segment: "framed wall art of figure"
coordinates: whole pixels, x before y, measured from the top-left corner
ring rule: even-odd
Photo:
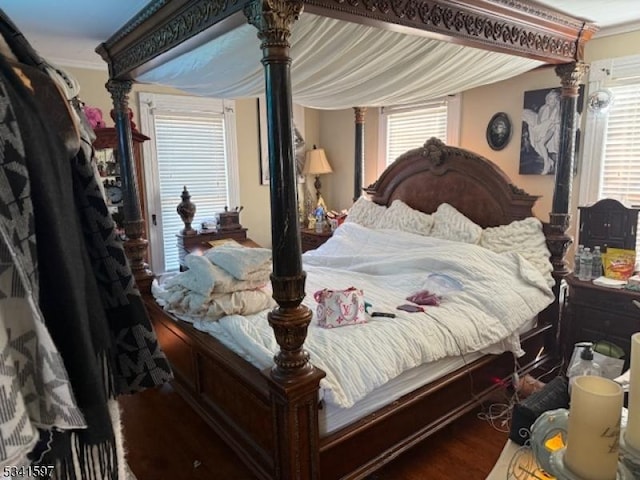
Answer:
[[[519,174],[555,175],[555,168],[561,135],[560,130],[560,88],[550,88],[524,92]],[[580,85],[577,109],[578,116],[582,113],[584,101],[584,85]],[[578,127],[576,143],[576,156],[580,138],[580,130]],[[579,117],[576,123],[580,125]]]

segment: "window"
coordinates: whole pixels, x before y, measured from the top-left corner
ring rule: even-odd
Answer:
[[[612,101],[608,106],[600,108],[593,102],[587,107],[584,153],[581,167],[579,205],[587,205],[603,198],[613,198],[627,205],[640,207],[640,56],[631,56],[593,62],[590,68],[588,98],[594,98],[599,92],[612,93]]]
[[[149,225],[152,269],[157,272],[172,271],[179,269],[179,257],[176,235],[185,227],[175,209],[181,200],[181,193],[186,186],[196,207],[193,228],[198,228],[202,221],[213,218],[227,206],[233,207],[239,205],[234,102],[207,98],[140,93],[141,118],[143,131],[150,133],[151,141],[145,144],[145,187],[148,203],[147,221]]]
[[[631,205],[640,205],[640,78],[635,83],[611,86],[609,90],[612,92],[614,100],[609,112],[604,143],[604,155],[600,187],[599,198],[615,198]]]
[[[381,107],[380,132],[380,150],[379,174],[400,155],[411,149],[421,147],[430,137],[436,137],[451,145],[458,145],[459,139],[460,97],[456,95],[418,105],[395,107]]]

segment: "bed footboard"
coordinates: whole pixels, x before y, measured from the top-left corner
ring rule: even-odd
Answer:
[[[403,397],[389,405],[344,428],[325,437],[319,439],[317,391],[314,385],[320,378],[305,383],[309,388],[301,388],[297,382],[288,388],[271,381],[270,371],[262,372],[230,351],[214,338],[168,316],[150,296],[146,301],[159,340],[174,369],[176,389],[255,474],[260,479],[287,478],[281,474],[288,466],[281,466],[282,457],[295,454],[302,468],[321,472],[321,479],[358,479],[363,478],[426,438],[473,409],[510,383],[514,369],[514,359],[511,353],[485,356],[458,370]],[[528,354],[518,360],[520,374],[542,369],[549,369],[558,364],[556,352],[545,347],[556,328],[552,324],[543,324],[523,336],[523,347]],[[282,446],[296,443],[281,440],[286,435],[309,439],[298,443],[296,452],[281,452]],[[300,431],[300,426],[309,424],[309,417],[313,419],[314,432]]]
[[[255,473],[258,478],[267,479],[274,478],[275,470],[273,455],[276,445],[272,420],[272,410],[268,381],[261,372],[228,350],[214,338],[197,330],[187,323],[174,321],[159,307],[151,297],[146,297],[146,302],[158,339],[174,370],[174,387],[192,407],[241,458]]]
[[[311,370],[306,377],[294,382],[282,384],[273,380],[269,369],[262,372],[229,350],[213,337],[197,330],[187,323],[174,320],[159,307],[151,296],[147,295],[145,301],[159,341],[174,370],[174,387],[191,406],[238,455],[243,462],[261,479],[287,478],[287,471],[297,471],[296,478],[318,471],[319,442],[318,401],[318,384],[325,372],[315,369]],[[301,459],[294,465],[287,459]],[[290,452],[287,448],[287,444],[292,446]]]

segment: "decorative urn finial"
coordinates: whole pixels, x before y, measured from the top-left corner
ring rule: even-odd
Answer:
[[[190,201],[191,196],[185,185],[183,191],[181,195],[182,201],[178,204],[177,208],[177,212],[180,216],[185,226],[185,227],[181,232],[182,235],[195,235],[198,233],[191,226],[196,210],[196,205]]]

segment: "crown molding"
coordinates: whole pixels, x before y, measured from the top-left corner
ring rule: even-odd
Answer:
[[[640,21],[633,21],[625,24],[602,28],[602,29],[596,32],[593,38],[600,38],[615,35],[623,34],[632,32],[640,30]]]
[[[88,60],[76,59],[72,59],[64,57],[57,57],[48,55],[44,58],[50,63],[57,66],[63,67],[67,67],[85,69],[104,71],[108,71],[108,65],[104,62],[99,59],[99,58],[94,61]]]

